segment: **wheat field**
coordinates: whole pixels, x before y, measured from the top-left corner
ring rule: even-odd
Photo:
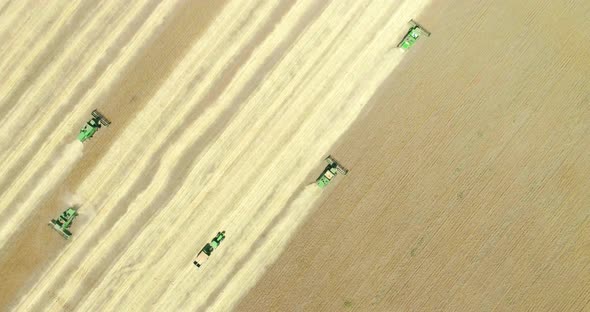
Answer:
[[[219,1],[22,1],[1,1],[0,7],[0,69],[4,76],[0,85],[0,272],[1,276],[0,305],[10,311],[226,311],[233,308],[277,259],[304,220],[309,219],[323,192],[313,184],[325,156],[359,116],[366,112],[372,96],[407,55],[395,47],[408,28],[407,22],[425,10],[430,1],[285,0]],[[66,242],[46,224],[71,205],[81,206],[72,228],[73,238]],[[76,142],[77,133],[95,107],[113,123],[100,129],[91,141]],[[204,267],[197,269],[191,259],[221,229],[228,236]]]
[[[590,3],[586,1],[496,1],[434,1],[420,16],[420,20],[433,34],[404,58],[366,105],[372,109],[358,119],[332,150],[350,170],[324,197],[275,263],[237,308],[243,311],[590,311]]]

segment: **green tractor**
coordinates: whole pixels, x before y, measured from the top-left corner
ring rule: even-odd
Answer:
[[[69,229],[74,219],[78,214],[77,211],[77,207],[73,206],[68,208],[56,219],[52,219],[49,225],[67,240],[73,235],[69,230]]]
[[[92,113],[93,118],[91,119],[82,127],[78,136],[78,141],[83,142],[93,137],[93,136],[101,127],[103,125],[108,127],[110,125],[110,121],[103,115],[96,110],[95,109]]]
[[[348,173],[348,170],[339,164],[332,156],[328,156],[325,160],[329,163],[321,174],[316,180],[316,184],[321,188],[326,187],[333,179],[338,173],[345,175]]]
[[[403,39],[398,45],[398,47],[403,49],[404,50],[409,50],[416,42],[422,35],[429,37],[431,33],[427,31],[413,20],[409,20],[411,21],[409,22],[411,26],[408,32]]]
[[[199,267],[208,260],[209,257],[212,253],[220,244],[225,238],[225,231],[222,231],[217,234],[210,243],[207,243],[198,254],[193,263],[195,266]]]

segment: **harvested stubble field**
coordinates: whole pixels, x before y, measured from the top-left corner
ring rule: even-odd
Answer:
[[[583,1],[464,1],[452,3],[421,1],[296,0],[216,1],[23,1],[0,1],[0,120],[0,306],[17,311],[224,311],[234,308],[241,311],[372,311],[493,310],[578,311],[590,308],[590,181],[590,67],[589,4]],[[322,192],[311,184],[321,169],[321,159],[330,152],[352,171]],[[71,240],[66,242],[46,225],[70,204],[80,205]],[[417,19],[434,34],[406,53],[395,48],[412,17]],[[113,122],[82,145],[75,141],[76,133],[96,107]],[[222,229],[228,237],[200,270],[190,263],[200,248]]]
[[[273,266],[238,306],[243,311],[509,311],[590,311],[590,2],[586,1],[436,1],[421,14],[420,20],[433,34],[410,53],[381,86],[367,106],[373,109],[357,121],[332,151],[350,168],[350,173],[326,194]]]

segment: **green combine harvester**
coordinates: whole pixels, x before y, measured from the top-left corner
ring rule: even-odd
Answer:
[[[96,110],[95,109],[92,113],[93,118],[88,121],[80,131],[78,138],[79,142],[83,142],[93,137],[93,136],[101,127],[103,125],[108,127],[110,125],[110,121],[103,115]]]
[[[422,35],[429,37],[431,33],[427,31],[413,20],[410,20],[410,25],[411,25],[410,29],[403,39],[398,45],[398,47],[403,49],[404,50],[409,50],[416,42]]]
[[[328,156],[325,160],[329,163],[321,174],[316,180],[316,184],[321,188],[325,188],[333,179],[338,173],[345,175],[348,173],[348,170],[339,164],[332,156]]]
[[[210,242],[212,243],[207,243],[198,254],[193,264],[199,267],[208,260],[209,257],[212,253],[220,244],[225,238],[225,231],[221,231],[223,232],[218,232],[218,233],[214,239]]]
[[[58,219],[52,219],[49,225],[67,240],[73,235],[69,230],[74,219],[78,215],[77,211],[77,207],[69,207],[60,215]]]

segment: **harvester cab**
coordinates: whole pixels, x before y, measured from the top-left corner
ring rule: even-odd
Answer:
[[[325,160],[329,163],[321,174],[316,180],[316,184],[321,188],[326,187],[333,179],[338,173],[345,175],[348,173],[348,169],[345,168],[338,163],[332,156],[328,156]]]
[[[209,257],[212,253],[220,244],[225,238],[225,231],[221,231],[223,232],[218,232],[218,234],[212,239],[211,243],[207,243],[201,250],[198,254],[193,263],[195,266],[200,267],[203,263],[207,261]]]
[[[73,206],[68,208],[56,219],[52,219],[49,225],[56,231],[66,239],[68,239],[73,235],[69,230],[74,219],[78,215],[77,211],[77,207]]]
[[[110,126],[110,121],[106,117],[96,110],[92,111],[92,118],[82,127],[78,136],[78,141],[83,142],[93,137],[94,134],[103,126]]]
[[[404,50],[409,50],[416,42],[421,36],[429,37],[430,33],[417,23],[413,20],[410,20],[409,25],[410,23],[410,28],[408,32],[404,37],[402,41],[397,45]]]

